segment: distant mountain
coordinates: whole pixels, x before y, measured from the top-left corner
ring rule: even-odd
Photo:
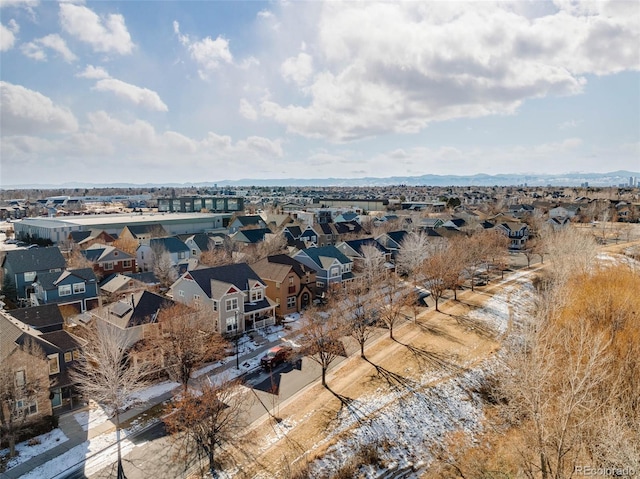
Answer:
[[[227,186],[231,187],[250,186],[316,186],[320,187],[341,186],[386,186],[402,184],[412,186],[516,186],[520,185],[537,186],[579,186],[585,183],[593,187],[599,187],[628,185],[630,177],[636,178],[636,185],[640,178],[640,172],[622,171],[616,171],[607,173],[573,173],[544,175],[540,174],[502,174],[494,175],[480,174],[464,176],[450,175],[399,176],[380,178],[371,177],[359,178],[341,178],[307,179],[294,178],[282,179],[254,179],[226,180],[190,183],[137,184],[129,183],[115,183],[111,184],[97,183],[71,182],[56,185],[52,184],[3,185],[2,189],[102,188],[186,187],[191,186],[200,187]]]

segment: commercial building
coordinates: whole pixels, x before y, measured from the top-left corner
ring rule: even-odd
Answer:
[[[33,238],[47,239],[55,243],[66,240],[72,231],[79,231],[102,230],[113,235],[119,235],[125,226],[138,225],[161,225],[168,235],[223,232],[228,225],[232,214],[228,213],[147,213],[143,214],[122,214],[88,215],[67,217],[37,218],[25,218],[12,224],[17,238],[29,236]]]

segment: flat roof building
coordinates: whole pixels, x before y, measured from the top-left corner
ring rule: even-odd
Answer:
[[[14,231],[17,238],[28,236],[35,238],[47,239],[55,243],[66,240],[72,231],[103,230],[110,234],[118,235],[125,226],[136,225],[151,225],[160,224],[169,235],[203,233],[224,231],[227,226],[232,215],[231,213],[140,213],[136,214],[121,214],[89,215],[68,217],[36,218],[27,218],[13,222]]]

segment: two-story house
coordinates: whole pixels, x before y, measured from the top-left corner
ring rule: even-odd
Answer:
[[[276,315],[280,317],[300,311],[312,303],[315,287],[316,275],[314,270],[290,257],[284,254],[280,254],[266,257],[250,266],[266,284],[266,296],[276,304]]]
[[[403,242],[409,233],[404,230],[398,230],[386,233],[385,233],[375,238],[378,243],[389,251],[391,252],[391,256],[395,259],[400,250],[402,246]]]
[[[296,252],[293,258],[316,271],[316,293],[321,293],[332,287],[342,285],[347,282],[352,281],[354,277],[352,270],[352,261],[333,245],[309,248]]]
[[[202,307],[211,312],[211,319],[217,331],[224,335],[231,336],[275,324],[275,302],[270,301],[266,294],[266,285],[256,272],[246,263],[240,263],[223,266],[193,270],[185,273],[169,288],[174,301],[189,305]]]
[[[267,228],[267,225],[260,215],[245,215],[235,217],[228,227],[228,231],[230,235],[242,229],[251,228]]]
[[[99,303],[99,288],[97,279],[94,272],[91,268],[82,268],[59,272],[47,273],[39,273],[34,283],[34,292],[31,297],[31,303],[35,306],[43,304],[56,304],[60,306],[68,305],[74,307],[79,312],[83,312],[97,307]]]
[[[525,248],[525,244],[529,237],[529,229],[527,224],[515,222],[502,222],[495,224],[496,228],[508,236],[510,242],[509,249],[517,251]]]
[[[156,224],[140,225],[131,225],[125,226],[117,238],[123,242],[134,241],[140,244],[147,243],[153,238],[163,237],[167,236],[167,232],[161,224],[157,223]]]
[[[339,250],[353,262],[354,270],[362,271],[365,266],[367,260],[374,259],[365,257],[369,254],[375,254],[375,256],[379,258],[382,264],[391,262],[391,251],[384,247],[373,238],[363,238],[363,239],[344,241],[337,244],[336,247]]]
[[[14,289],[17,299],[27,299],[33,291],[32,285],[38,273],[53,272],[60,272],[65,268],[66,262],[58,247],[47,247],[45,248],[35,248],[11,250],[6,252],[4,257],[1,262],[3,277],[2,285],[4,294],[8,294],[7,289]]]
[[[139,267],[142,271],[153,271],[158,255],[168,253],[172,266],[177,268],[184,264],[184,269],[190,269],[197,264],[197,260],[193,260],[193,265],[190,265],[189,260],[191,256],[191,250],[186,244],[176,237],[165,237],[161,238],[154,238],[149,240],[148,244],[141,244],[136,251],[136,260]]]
[[[98,277],[104,277],[116,273],[134,273],[137,271],[136,260],[133,256],[125,252],[114,247],[96,243],[81,251],[82,255],[93,264],[94,271]]]

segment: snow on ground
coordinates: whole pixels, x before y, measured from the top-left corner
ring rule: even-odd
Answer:
[[[180,384],[176,382],[167,381],[162,383],[151,386],[133,394],[130,398],[131,402],[134,403],[146,402],[154,398],[161,396],[166,393],[171,391],[179,386]]]
[[[34,457],[44,453],[53,448],[67,441],[68,439],[62,431],[58,428],[47,433],[37,436],[31,440],[20,443],[16,445],[16,450],[19,455],[9,460],[7,465],[7,469],[14,467]],[[0,457],[4,456],[8,454],[8,449],[2,449],[0,452]],[[30,442],[35,445],[29,445]]]
[[[117,448],[115,444],[116,436],[116,432],[107,434],[103,434],[72,448],[63,454],[23,475],[21,479],[40,479],[43,477],[52,477],[72,469],[76,466],[84,462],[84,472],[87,477],[98,472],[116,461],[117,457]],[[123,456],[129,453],[135,446],[132,442],[125,438],[127,431],[122,431],[121,450]]]
[[[88,411],[82,411],[74,414],[73,416],[80,426],[86,431],[99,425],[104,423],[110,419],[111,415],[106,412],[103,408],[95,404],[93,404]]]
[[[311,472],[313,477],[325,477],[337,472],[341,466],[352,460],[355,452],[364,444],[374,444],[386,467],[384,471],[371,466],[362,467],[360,471],[366,478],[377,478],[394,468],[403,469],[412,466],[420,470],[430,463],[433,449],[441,444],[446,434],[460,429],[471,437],[481,430],[484,417],[482,401],[477,392],[486,377],[500,367],[498,358],[492,357],[461,374],[447,377],[445,373],[425,373],[418,382],[407,381],[399,384],[395,389],[380,388],[375,394],[348,401],[328,436],[320,443],[315,445],[314,449],[340,436],[344,436],[331,446],[325,455],[311,464]],[[517,279],[517,284],[507,286],[504,291],[487,301],[485,305],[474,312],[476,321],[485,321],[496,330],[505,333],[508,329],[509,320],[520,321],[526,314],[533,296],[532,286],[525,273],[511,276],[510,280]]]

